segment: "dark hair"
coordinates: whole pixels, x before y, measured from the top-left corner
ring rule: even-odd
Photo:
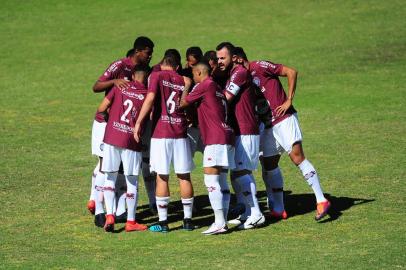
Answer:
[[[200,61],[202,62],[198,62],[194,67],[204,66],[207,70],[208,74],[212,73],[211,72],[211,68],[208,62],[204,61]]]
[[[164,59],[167,56],[171,56],[177,59],[175,60],[179,62],[181,62],[181,56],[178,50],[176,49],[167,49],[164,54]]]
[[[217,62],[217,56],[215,51],[211,50],[206,52],[205,53],[203,57],[203,60],[207,62],[209,62],[211,60]]]
[[[175,69],[182,64],[180,62],[175,56],[171,55],[166,55],[162,60],[162,64],[165,65],[170,66],[174,69]]]
[[[203,53],[201,49],[199,48],[201,47],[195,46],[191,46],[193,47],[189,47],[186,52],[186,59],[188,56],[192,56],[199,62],[203,56]]]
[[[246,55],[242,47],[235,47],[232,52],[233,57],[234,55],[238,57],[240,57],[247,61],[248,60]]]
[[[149,73],[150,68],[149,67],[148,65],[140,64],[139,64],[135,66],[133,72],[133,73],[142,72]]]
[[[216,48],[217,52],[218,51],[224,48],[224,47],[227,48],[231,55],[234,49],[234,45],[232,43],[228,42],[223,42],[219,44]]]
[[[147,48],[153,49],[154,48],[154,44],[150,38],[144,36],[140,36],[139,38],[138,36],[134,42],[134,49],[137,50],[143,50]]]
[[[128,50],[126,54],[126,57],[132,56],[133,55],[135,51],[133,47],[132,49]]]

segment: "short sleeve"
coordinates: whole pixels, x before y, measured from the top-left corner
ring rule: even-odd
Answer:
[[[226,91],[234,95],[235,96],[238,94],[242,86],[247,83],[247,80],[249,75],[247,70],[243,68],[239,68],[235,70],[235,71],[231,76],[230,80],[226,87]]]
[[[282,64],[277,64],[267,61],[264,67],[265,69],[266,67],[266,71],[271,74],[280,76],[282,72],[283,66]]]
[[[148,92],[150,92],[157,93],[159,90],[159,73],[155,72],[152,72],[148,79]]]
[[[197,84],[190,93],[186,96],[185,100],[190,104],[197,102],[201,100],[205,93],[205,89],[204,85],[200,84]]]
[[[105,97],[106,98],[111,102],[114,100],[114,97],[116,93],[116,91],[120,91],[119,90],[117,87],[113,87]]]
[[[116,61],[110,64],[108,68],[105,71],[99,78],[98,81],[104,82],[107,81],[114,79],[116,79],[117,75],[117,72],[122,61],[120,60],[118,61]]]

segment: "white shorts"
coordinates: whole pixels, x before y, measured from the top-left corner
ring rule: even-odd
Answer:
[[[279,155],[285,152],[290,153],[294,144],[294,143],[302,141],[302,133],[300,128],[298,119],[297,114],[294,114],[278,123],[271,128],[265,129],[261,137],[260,147],[264,157]]]
[[[225,169],[234,169],[235,167],[235,151],[234,146],[230,145],[227,145],[216,144],[212,145],[207,145],[204,150],[203,161],[203,167],[208,167],[221,166]]]
[[[103,147],[104,143],[103,142],[106,125],[108,123],[104,122],[102,123],[95,120],[94,120],[92,128],[92,155],[95,155],[99,157],[103,157]]]
[[[194,127],[189,127],[187,130],[187,135],[190,141],[190,143],[191,151],[193,158],[196,151],[203,152],[205,148],[201,139],[200,131],[198,128]]]
[[[121,148],[105,143],[104,146],[104,154],[102,166],[102,172],[118,172],[121,161],[123,164],[124,175],[139,175],[139,171],[141,166],[142,156],[141,152],[139,152],[127,149]]]
[[[258,165],[259,155],[259,135],[242,135],[236,136],[235,153],[235,167],[234,171],[247,170],[256,170]]]
[[[151,172],[155,172],[159,174],[166,175],[170,175],[170,165],[173,159],[173,164],[175,173],[180,174],[190,173],[194,168],[194,164],[193,159],[191,154],[190,143],[188,138],[171,139],[167,138],[151,138],[150,159],[150,167]]]

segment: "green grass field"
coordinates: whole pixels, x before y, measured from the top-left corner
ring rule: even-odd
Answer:
[[[158,0],[150,1],[1,1],[0,24],[0,87],[1,91],[0,106],[0,268],[106,269],[127,268],[146,269],[406,269],[405,181],[406,117],[405,65],[406,61],[406,9],[403,1],[182,1]],[[315,203],[311,190],[285,155],[280,163],[285,177],[286,203],[290,219],[249,231],[233,231],[226,235],[207,237],[201,235],[202,229],[192,232],[175,230],[166,235],[147,232],[109,234],[95,227],[86,207],[90,189],[90,177],[97,160],[90,155],[90,135],[94,113],[103,96],[92,93],[91,86],[111,61],[122,57],[138,35],[147,35],[156,43],[152,64],[156,63],[167,48],[178,48],[184,57],[186,47],[198,45],[204,50],[213,49],[219,42],[227,40],[244,47],[250,59],[268,59],[294,67],[299,71],[298,87],[294,103],[299,112],[306,154],[318,170],[324,190],[334,204],[332,216],[322,223],[314,222]],[[200,154],[196,158],[197,167],[193,174],[196,193],[203,209],[196,219],[201,225],[209,225],[212,218],[206,199]],[[261,204],[265,205],[264,186],[258,171],[257,176]],[[181,211],[172,215],[171,229],[180,226]],[[142,191],[139,213],[145,217],[146,194]],[[176,181],[171,181],[174,202],[178,200]],[[144,222],[151,224],[155,219],[145,218]]]

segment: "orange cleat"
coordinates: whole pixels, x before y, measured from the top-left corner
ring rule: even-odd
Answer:
[[[270,217],[277,219],[287,219],[288,216],[286,211],[284,210],[281,212],[277,212],[273,210],[272,210],[270,214]]]
[[[93,200],[89,200],[87,204],[87,208],[92,215],[96,214],[95,213],[95,201]]]
[[[126,232],[137,231],[144,231],[148,229],[148,227],[146,225],[137,223],[136,221],[127,221],[125,226],[125,230]]]
[[[104,226],[104,230],[107,232],[113,232],[114,230],[114,226],[115,222],[114,215],[106,215],[106,222]]]
[[[317,204],[317,210],[315,218],[316,222],[317,221],[321,219],[325,216],[327,215],[329,208],[330,210],[331,204],[328,200],[325,201]]]

